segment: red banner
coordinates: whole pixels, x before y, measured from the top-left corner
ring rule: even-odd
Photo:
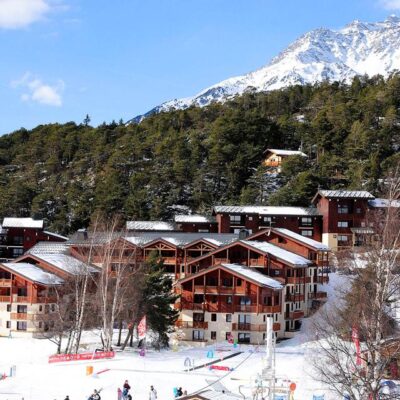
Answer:
[[[211,364],[210,369],[214,370],[229,371],[230,371],[230,368],[225,366],[212,365]]]
[[[358,329],[355,327],[353,327],[352,332],[352,339],[354,344],[356,348],[356,364],[357,366],[361,366],[361,355],[360,342],[359,338]]]
[[[141,320],[138,326],[138,332],[139,340],[140,340],[146,337],[147,326],[146,317],[145,315]]]
[[[92,360],[103,359],[114,358],[115,356],[115,352],[113,351],[104,352],[106,351],[101,351],[99,352],[91,352],[76,354],[62,354],[54,355],[49,357],[49,363],[62,362],[73,361]]]

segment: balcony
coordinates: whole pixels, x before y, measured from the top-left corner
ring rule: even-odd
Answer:
[[[261,324],[241,323],[233,323],[232,326],[232,330],[235,331],[245,331],[262,332],[266,332],[267,328],[267,324]],[[278,323],[274,323],[273,326],[273,331],[279,331],[280,329],[280,324]]]
[[[9,303],[11,302],[11,296],[0,296],[0,302],[4,302]]]
[[[319,291],[321,292],[309,293],[309,299],[322,300],[326,300],[327,298],[327,292]]]
[[[291,312],[286,312],[285,314],[285,318],[290,320],[294,320],[299,319],[304,317],[304,312],[302,311],[295,311]]]
[[[255,259],[250,259],[250,266],[264,266],[265,262],[265,260],[262,256],[261,258]]]
[[[311,283],[311,277],[287,277],[287,284],[298,284],[307,283]]]
[[[34,303],[45,304],[57,303],[57,298],[55,297],[37,297]]]
[[[26,296],[18,296],[14,295],[13,298],[13,302],[16,303],[28,303],[30,302],[28,297]]]
[[[214,258],[214,264],[230,263],[230,260],[227,258]]]
[[[329,276],[318,276],[315,278],[317,278],[316,282],[320,284],[325,284],[329,283]]]
[[[208,329],[208,322],[200,321],[177,321],[176,324],[177,327],[184,329]]]
[[[298,294],[294,293],[296,294],[286,294],[285,299],[286,302],[301,302],[305,300],[305,295],[303,294]]]
[[[0,287],[11,287],[12,285],[12,280],[10,279],[0,279]]]
[[[11,319],[14,320],[32,320],[34,316],[26,313],[11,313]]]

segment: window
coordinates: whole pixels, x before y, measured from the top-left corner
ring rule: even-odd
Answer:
[[[231,332],[226,332],[225,339],[227,340],[231,340],[232,339],[232,335]]]
[[[25,251],[21,248],[13,248],[12,251],[12,255],[13,257],[17,257],[21,256],[24,252]]]
[[[238,319],[239,324],[250,324],[251,319],[251,315],[247,314],[239,314]]]
[[[226,303],[228,304],[232,304],[232,296],[227,296]]]
[[[211,302],[213,303],[217,303],[217,296],[212,296],[212,298]]]
[[[347,242],[348,240],[348,236],[344,235],[338,235],[338,241],[341,242]]]
[[[248,219],[249,221],[253,221],[253,217],[251,216],[249,216]]]
[[[6,328],[10,329],[11,327],[11,321],[6,321]]]
[[[226,314],[226,322],[232,322],[232,314]]]
[[[200,330],[194,330],[192,335],[193,335],[192,337],[194,341],[199,340],[204,340],[204,331]]]
[[[338,221],[338,227],[341,228],[348,228],[349,226],[349,222],[347,221]]]
[[[39,329],[43,329],[42,328],[43,325],[41,321],[39,323]]]
[[[229,216],[230,218],[230,223],[233,224],[240,224],[241,222],[241,215],[231,215]]]
[[[25,321],[17,321],[17,330],[22,331],[26,331],[27,329],[27,322]]]
[[[246,297],[241,297],[240,300],[240,305],[251,305],[251,299]]]
[[[233,279],[231,278],[224,278],[223,281],[223,286],[228,287],[232,287],[233,285]]]
[[[348,205],[338,204],[338,213],[341,214],[347,214],[349,213],[349,209]]]
[[[237,286],[241,286],[242,284],[242,279],[237,279],[236,284]]]
[[[208,233],[209,231],[209,229],[198,229],[198,232],[201,233]]]
[[[193,313],[193,321],[200,322],[204,322],[204,313]]]
[[[17,313],[27,313],[27,306],[25,305],[18,305],[17,308]]]
[[[55,304],[52,304],[51,307],[51,311],[54,312],[55,312],[56,308]]]
[[[311,226],[313,225],[312,218],[310,217],[302,217],[301,220],[301,226]]]
[[[42,312],[43,311],[43,307],[41,304],[39,307],[39,312]]]
[[[13,239],[13,244],[16,245],[23,245],[24,240],[23,237],[24,236],[15,236]]]
[[[309,230],[301,230],[301,235],[307,237],[312,237],[313,235],[313,231]]]
[[[264,216],[263,218],[263,222],[265,223],[269,223],[268,224],[272,223],[272,217],[268,216]]]
[[[357,214],[361,214],[362,213],[362,209],[358,207],[358,209],[357,207],[355,211],[356,213]]]
[[[217,314],[216,313],[212,313],[211,316],[211,321],[213,321],[213,322],[217,321]]]
[[[11,312],[11,304],[7,304],[7,312]]]
[[[239,333],[238,336],[238,342],[241,343],[250,343],[250,333]]]
[[[25,287],[21,288],[18,288],[17,293],[18,296],[25,297],[27,296],[27,288]]]
[[[216,340],[216,331],[211,331],[211,340]]]

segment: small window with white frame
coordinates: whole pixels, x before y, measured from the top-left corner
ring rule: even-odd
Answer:
[[[307,237],[312,237],[313,235],[313,234],[312,230],[301,230],[301,235]]]
[[[231,224],[240,224],[241,222],[241,215],[229,215]]]
[[[341,228],[348,228],[349,226],[349,221],[338,221],[338,227]]]

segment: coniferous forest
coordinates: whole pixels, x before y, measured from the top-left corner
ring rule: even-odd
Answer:
[[[381,77],[356,77],[351,85],[322,83],[314,86],[295,86],[283,90],[265,93],[249,92],[226,103],[158,114],[145,119],[140,124],[104,123],[96,128],[90,126],[90,122],[41,125],[31,130],[22,129],[0,137],[0,216],[30,216],[44,219],[52,230],[67,234],[88,225],[93,214],[98,211],[106,215],[118,214],[127,219],[169,219],[174,213],[189,209],[195,212],[209,212],[213,204],[308,205],[317,188],[366,189],[378,195],[380,183],[386,172],[400,161],[400,75],[395,74],[386,80]],[[265,148],[300,149],[308,155],[308,161],[294,156],[286,162],[279,177],[267,173],[262,165]]]

